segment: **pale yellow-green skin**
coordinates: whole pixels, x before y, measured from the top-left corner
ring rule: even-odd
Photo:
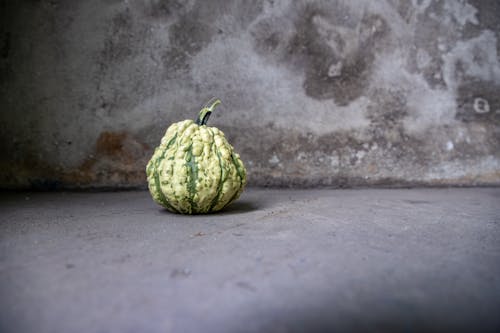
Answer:
[[[239,156],[225,138],[223,132],[214,127],[209,127],[205,125],[197,125],[193,120],[186,120],[170,125],[146,168],[148,186],[153,199],[159,204],[173,212],[187,214],[193,214],[214,212],[220,210],[239,197],[246,183],[246,170]]]

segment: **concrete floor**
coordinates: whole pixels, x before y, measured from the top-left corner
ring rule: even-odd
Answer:
[[[356,190],[247,190],[241,199],[221,214],[202,216],[183,216],[171,214],[157,207],[146,192],[90,193],[6,193],[0,195],[0,332],[305,332],[354,331],[391,332],[500,331],[500,188],[468,189]]]

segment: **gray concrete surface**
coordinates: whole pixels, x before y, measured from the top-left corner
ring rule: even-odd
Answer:
[[[202,104],[215,95],[224,103],[209,122],[224,131],[247,165],[253,185],[297,185],[456,184],[500,184],[500,62],[500,2],[496,0],[255,0],[106,0],[67,1],[53,0],[23,1],[7,0],[0,3],[0,187],[20,188],[109,187],[145,187],[144,167],[166,128],[173,122],[194,118]]]
[[[4,193],[0,197],[0,332],[87,332],[360,332],[499,332],[500,325],[500,189],[477,188],[471,189],[363,190],[247,190],[240,200],[220,214],[201,216],[172,215],[156,206],[145,192],[97,193]]]

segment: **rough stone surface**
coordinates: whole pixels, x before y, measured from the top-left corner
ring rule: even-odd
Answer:
[[[250,190],[219,215],[189,216],[171,214],[155,205],[147,192],[97,193],[5,193],[0,196],[0,332],[50,333],[83,332],[206,332],[210,333],[297,332],[500,332],[500,189],[477,188],[473,189],[391,190]]]
[[[500,3],[496,0],[356,0],[306,1],[274,0],[242,1],[193,0],[63,1],[53,0],[21,1],[1,1],[0,46],[0,150],[0,186],[9,187],[59,188],[64,187],[129,187],[145,185],[145,165],[166,128],[174,122],[195,117],[200,106],[214,95],[226,104],[211,118],[211,124],[223,130],[248,166],[250,185],[293,185],[454,184],[500,184],[500,67],[499,63]]]

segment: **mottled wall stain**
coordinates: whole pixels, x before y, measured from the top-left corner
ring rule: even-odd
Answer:
[[[0,122],[2,126],[0,133],[0,186],[12,188],[27,187],[51,189],[74,187],[145,187],[144,166],[170,123],[197,116],[197,109],[212,96],[219,96],[225,103],[213,115],[209,124],[221,128],[247,164],[250,184],[279,186],[430,185],[500,185],[500,3],[494,0],[357,1],[285,0],[234,1],[212,0],[148,0],[67,2],[42,0],[0,3]]]
[[[384,19],[378,15],[366,13],[358,22],[353,23],[349,18],[349,12],[345,8],[338,13],[339,2],[308,2],[300,4],[279,16],[272,16],[256,23],[252,33],[254,39],[256,51],[265,56],[269,54],[277,63],[287,63],[294,67],[296,71],[303,71],[305,75],[303,85],[306,95],[318,99],[334,99],[338,105],[345,105],[362,95],[369,84],[369,78],[374,59],[374,54],[377,50],[381,41],[388,32],[389,28]],[[282,23],[289,16],[294,17],[293,24],[293,34],[287,38],[287,31],[290,27]]]
[[[140,142],[127,132],[111,132],[105,131],[100,134],[95,144],[94,153],[87,158],[75,172],[64,175],[63,180],[65,185],[69,186],[74,183],[84,187],[90,184],[96,184],[108,182],[119,184],[122,183],[140,184],[146,180],[143,167],[149,158],[149,149],[148,145]]]

